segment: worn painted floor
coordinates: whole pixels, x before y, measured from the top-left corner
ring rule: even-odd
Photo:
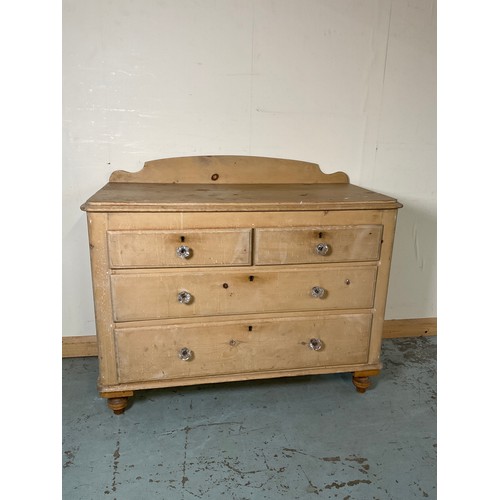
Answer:
[[[130,407],[123,415],[115,417],[96,393],[97,358],[63,359],[63,444],[62,499],[67,500],[234,499],[342,499],[347,500],[436,498],[436,337],[383,340],[384,369],[364,396],[356,392],[348,374],[313,376],[263,381],[221,384],[137,392]]]

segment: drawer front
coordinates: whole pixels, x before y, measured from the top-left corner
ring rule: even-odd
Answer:
[[[238,266],[251,264],[251,229],[215,229],[201,230],[175,230],[109,231],[107,235],[110,266],[114,268],[155,267],[185,267],[208,266]]]
[[[336,266],[317,267],[313,269],[295,268],[282,269],[276,268],[241,270],[222,269],[201,271],[187,270],[180,272],[123,273],[111,275],[111,286],[115,322],[124,321],[267,312],[361,308],[372,308],[377,267],[367,265],[358,267]]]
[[[119,379],[121,383],[140,381],[197,377],[223,374],[302,369],[340,365],[367,363],[371,322],[371,314],[353,314],[281,318],[262,320],[245,320],[166,326],[134,328],[120,328],[115,330]],[[191,353],[184,352],[185,357],[192,357],[188,360],[180,360],[179,353],[185,347]],[[312,342],[320,350],[314,350],[309,346],[312,339],[319,339],[321,343]]]
[[[363,261],[375,261],[379,259],[382,234],[382,225],[358,225],[356,226],[328,226],[309,228],[261,228],[255,230],[255,265],[336,262]]]

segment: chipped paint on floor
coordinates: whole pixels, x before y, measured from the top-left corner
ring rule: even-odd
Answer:
[[[373,388],[361,396],[355,391],[349,374],[328,375],[210,385],[136,392],[126,413],[114,416],[96,392],[97,358],[63,359],[63,500],[111,499],[124,500],[156,499],[179,500],[196,498],[211,499],[353,499],[387,499],[436,498],[436,337],[384,339],[382,352],[384,367],[380,376],[373,378]]]

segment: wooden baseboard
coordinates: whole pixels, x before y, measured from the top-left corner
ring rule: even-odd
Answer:
[[[383,338],[397,338],[404,337],[427,336],[437,336],[437,317],[431,318],[402,319],[390,320],[384,320]]]
[[[62,337],[62,358],[97,356],[97,343],[95,335],[91,335],[87,336],[82,336]]]
[[[408,319],[386,320],[384,323],[383,338],[393,338],[423,336],[433,336],[437,335],[437,318],[418,318],[416,319]],[[62,337],[62,357],[64,358],[97,356],[97,344],[95,335],[84,336]]]

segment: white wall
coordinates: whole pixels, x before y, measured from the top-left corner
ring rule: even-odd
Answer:
[[[319,163],[325,172],[345,170],[353,183],[397,197],[404,205],[399,216],[386,319],[436,316],[436,0],[63,0],[63,334],[67,336],[94,334],[94,324],[85,215],[78,207],[106,182],[113,169],[139,170],[145,161],[164,157],[206,154],[236,154],[281,157]]]

